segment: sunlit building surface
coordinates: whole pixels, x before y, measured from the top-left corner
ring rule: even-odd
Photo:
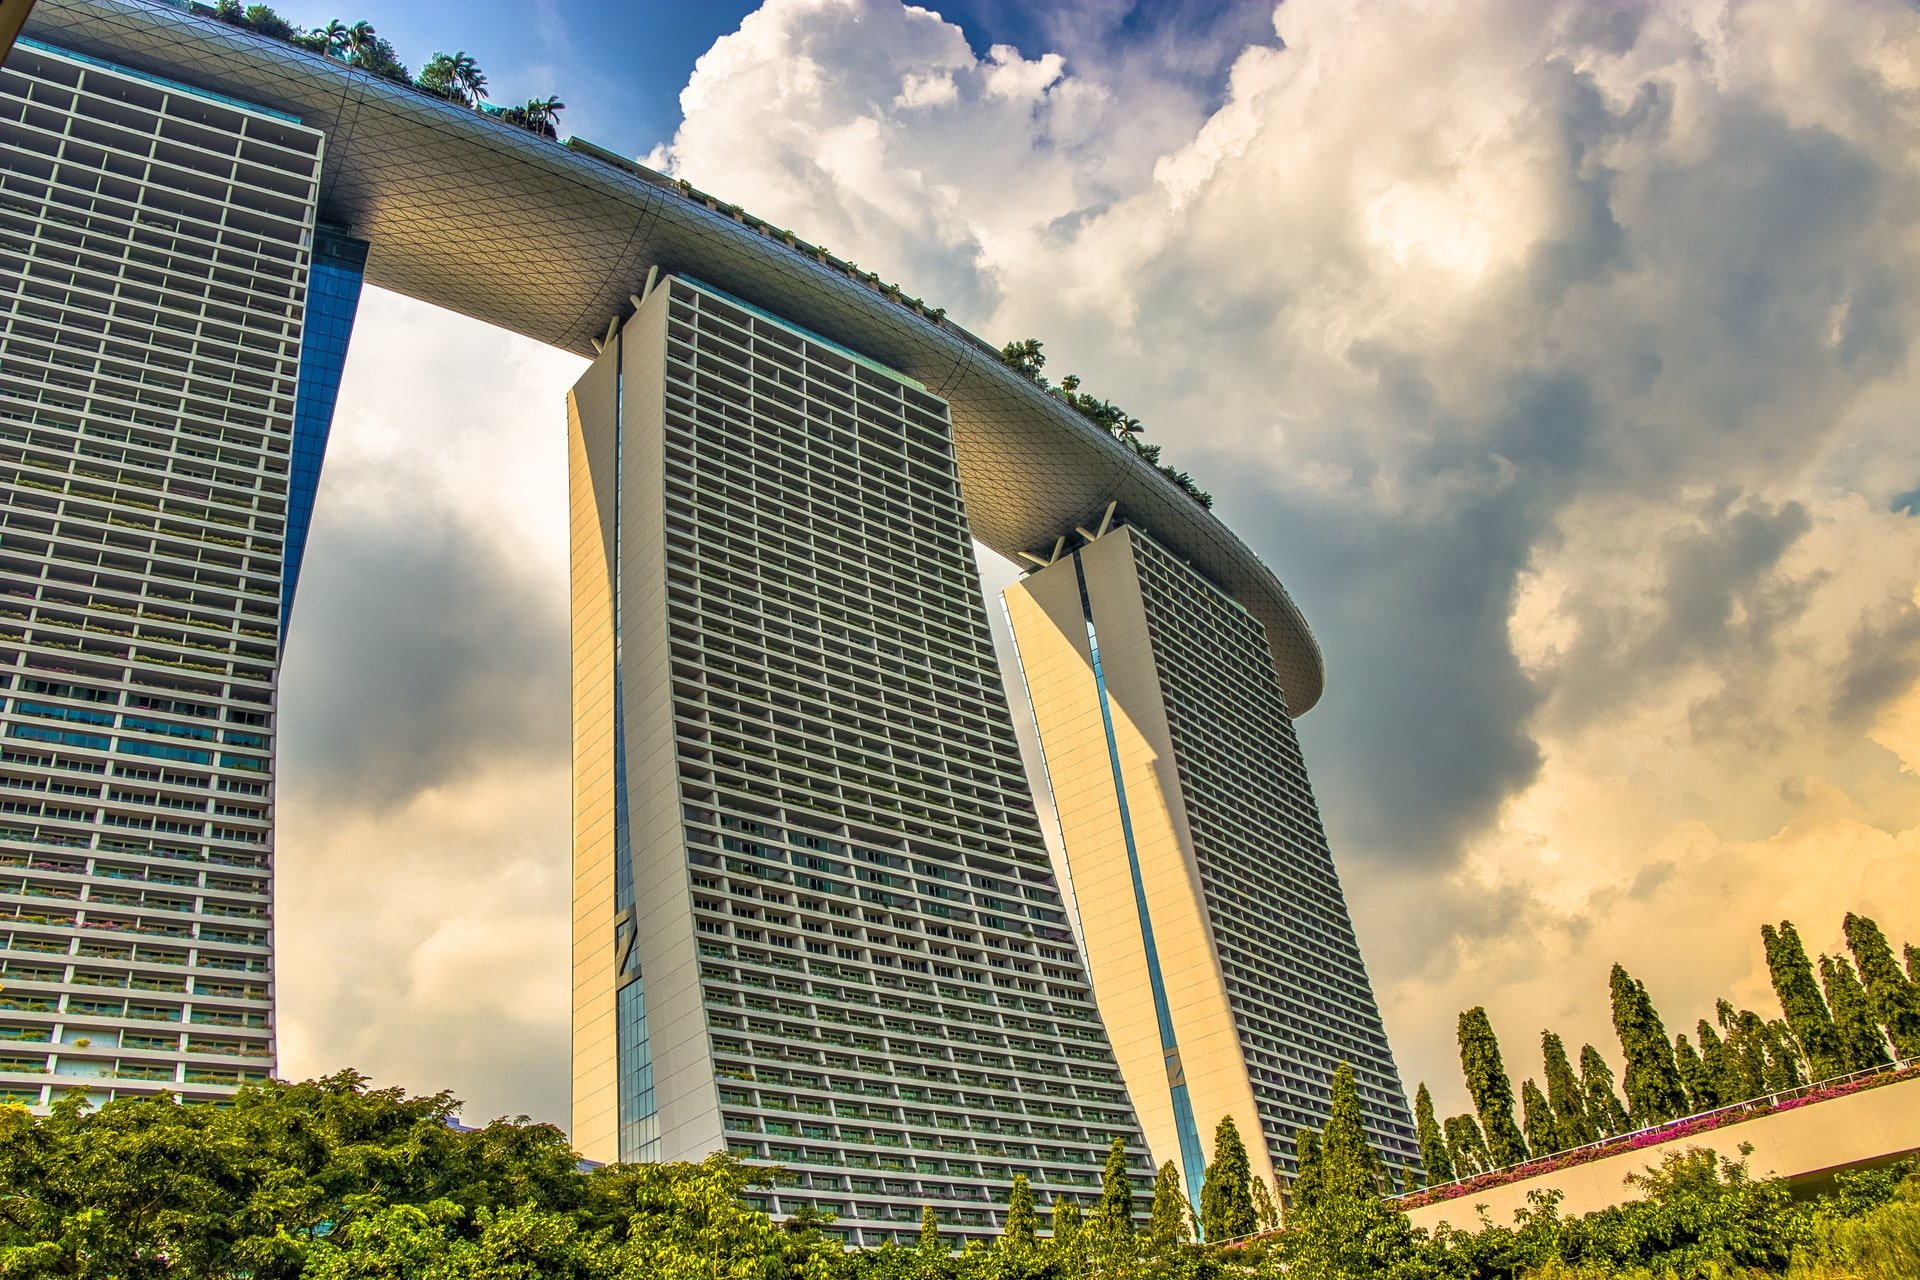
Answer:
[[[959,1231],[993,1231],[1013,1173],[1028,1172],[1041,1195],[1095,1195],[1109,1139],[1136,1129],[1073,939],[1023,775],[976,578],[944,403],[913,379],[688,278],[666,277],[625,324],[570,396],[575,598],[575,1143],[627,1159],[693,1159],[720,1148],[791,1170],[770,1208],[823,1208],[866,1243],[916,1233],[923,1204],[935,1204]]]
[[[22,40],[0,72],[0,705],[0,1100],[40,1104],[75,1086],[96,1099],[166,1089],[211,1098],[273,1070],[271,908],[274,698],[281,637],[318,472],[365,246],[315,227],[323,136],[289,116]]]
[[[1417,1166],[1418,1151],[1401,1088],[1326,841],[1267,637],[1258,619],[1143,531],[1108,514],[1003,594],[1052,789],[1098,1002],[1156,1160],[1177,1160],[1196,1198],[1218,1118],[1233,1115],[1258,1175],[1292,1174],[1295,1132],[1324,1125],[1330,1078],[1342,1060],[1354,1064],[1369,1137],[1398,1171]]]

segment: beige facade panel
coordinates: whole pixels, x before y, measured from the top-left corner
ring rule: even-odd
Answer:
[[[613,368],[596,366],[569,392],[567,404],[570,492],[570,565],[572,606],[573,904],[572,945],[572,1137],[576,1148],[589,1159],[608,1161],[617,1158],[615,1093],[614,994],[614,719],[612,713],[614,663],[610,440],[597,431],[591,440],[585,423],[612,415],[616,383]]]
[[[1295,1128],[1323,1123],[1327,1082],[1339,1060],[1354,1060],[1375,1140],[1395,1166],[1413,1158],[1405,1104],[1365,978],[1259,622],[1138,528],[1122,523],[1092,539],[1081,537],[1005,592],[1007,610],[1034,715],[1095,988],[1156,1159],[1183,1161],[1170,1079],[1160,1060],[1171,1037],[1194,1118],[1193,1148],[1210,1160],[1213,1129],[1228,1114],[1246,1137],[1256,1173],[1269,1178],[1290,1166]],[[1144,939],[1150,927],[1164,996],[1166,1031],[1154,1003]],[[1137,863],[1143,902],[1136,902],[1133,863]],[[1097,676],[1090,630],[1100,646]]]
[[[1245,1136],[1262,1132],[1202,902],[1147,622],[1133,566],[1129,531],[1122,528],[1085,546],[1077,569],[1071,557],[1027,576],[1004,593],[1008,614],[1044,754],[1097,999],[1156,1163],[1185,1165],[1169,1089],[1172,1084],[1151,987],[1139,913],[1081,596],[1081,578],[1097,619],[1104,679],[1131,828],[1178,1050],[1179,1080],[1187,1086],[1202,1161],[1212,1161],[1214,1128],[1228,1115]],[[1275,1173],[1265,1143],[1251,1140],[1247,1146],[1255,1175],[1272,1182]],[[1190,1186],[1198,1186],[1205,1170],[1182,1168]]]

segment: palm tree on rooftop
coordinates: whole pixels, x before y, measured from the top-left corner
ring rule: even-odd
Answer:
[[[524,107],[526,126],[529,130],[546,137],[557,139],[557,121],[559,113],[566,105],[556,97],[551,95],[547,98],[529,100]]]
[[[374,50],[376,42],[376,31],[370,23],[361,20],[346,29],[340,41],[350,61],[358,64],[364,62],[366,56]]]
[[[335,17],[323,28],[316,29],[316,34],[320,36],[323,42],[323,49],[330,57],[347,45],[350,29],[347,24]]]
[[[471,106],[478,107],[479,100],[488,96],[486,86],[487,80],[472,57],[461,51],[452,55],[450,70],[451,83],[455,86],[462,100]]]
[[[416,83],[423,90],[470,107],[478,107],[478,99],[486,97],[486,78],[472,57],[461,51],[453,54],[435,53],[424,67]]]

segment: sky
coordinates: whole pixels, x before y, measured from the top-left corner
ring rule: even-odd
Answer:
[[[1486,1006],[1516,1080],[1538,1072],[1541,1028],[1619,1054],[1608,1024],[1607,970],[1617,960],[1645,982],[1675,1032],[1721,997],[1770,1010],[1759,924],[1791,917],[1814,950],[1834,950],[1848,910],[1920,943],[1920,360],[1920,17],[1905,3],[1289,0],[1284,6],[979,0],[938,12],[885,0],[770,0],[762,5],[364,2],[361,11],[416,66],[439,48],[473,53],[505,101],[553,92],[568,102],[562,129],[639,157],[873,268],[992,340],[1042,337],[1050,366],[1129,409],[1293,591],[1328,655],[1328,692],[1299,730],[1403,1080],[1431,1082],[1442,1112],[1465,1108],[1453,1040],[1458,1010]],[[564,395],[582,361],[370,289],[354,339],[283,673],[277,919],[283,1075],[359,1067],[379,1081],[466,1098],[469,1117],[568,1118],[568,802]]]

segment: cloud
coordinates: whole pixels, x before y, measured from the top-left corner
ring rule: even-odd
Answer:
[[[1300,732],[1404,1074],[1458,1107],[1451,1011],[1485,1003],[1523,1071],[1539,1026],[1609,1046],[1604,973],[1616,958],[1647,982],[1677,1030],[1723,994],[1760,1008],[1768,999],[1754,929],[1785,914],[1820,948],[1850,908],[1920,941],[1920,655],[1912,407],[1920,398],[1920,42],[1910,7],[1859,2],[1841,23],[1812,0],[1739,5],[1289,0],[1257,34],[1236,17],[1140,25],[1115,4],[1063,9],[1039,44],[977,52],[938,14],[881,0],[772,0],[702,57],[682,96],[684,124],[652,161],[901,283],[995,340],[1040,335],[1053,363],[1132,411],[1293,590],[1329,653],[1329,691]],[[421,1087],[456,1081],[485,1113],[558,1107],[565,1094],[564,504],[560,400],[579,363],[377,296],[361,322],[287,667],[281,880],[290,1062],[334,1066],[339,1051]]]
[[[974,54],[935,16],[879,3],[770,2],[696,70],[667,162],[701,186],[841,245],[996,340],[1039,334],[1054,362],[1137,415],[1293,588],[1329,652],[1329,692],[1301,732],[1397,1043],[1418,1074],[1443,1070],[1448,1009],[1485,1001],[1521,1024],[1554,1014],[1602,1037],[1605,966],[1617,955],[1678,1002],[1708,1000],[1714,982],[1754,999],[1752,925],[1798,911],[1819,932],[1853,901],[1900,904],[1885,875],[1920,823],[1920,788],[1885,741],[1920,669],[1911,595],[1920,539],[1898,493],[1911,485],[1915,334],[1920,331],[1920,46],[1910,8],[1863,3],[1841,24],[1815,4],[1591,6],[1294,0],[1273,13],[1273,34],[1237,52],[1215,101],[1151,63],[1023,54],[1017,94],[987,92],[1011,53]],[[1085,30],[1120,31],[1096,4],[1074,10]],[[1139,122],[1151,102],[1183,104],[1154,127]],[[952,94],[906,93],[936,73]]]
[[[522,1113],[567,1121],[568,681],[564,394],[583,362],[404,299],[369,289],[361,304],[293,620],[282,680],[276,878],[282,1073],[301,1077],[351,1066],[419,1091],[452,1087],[478,1118]]]

